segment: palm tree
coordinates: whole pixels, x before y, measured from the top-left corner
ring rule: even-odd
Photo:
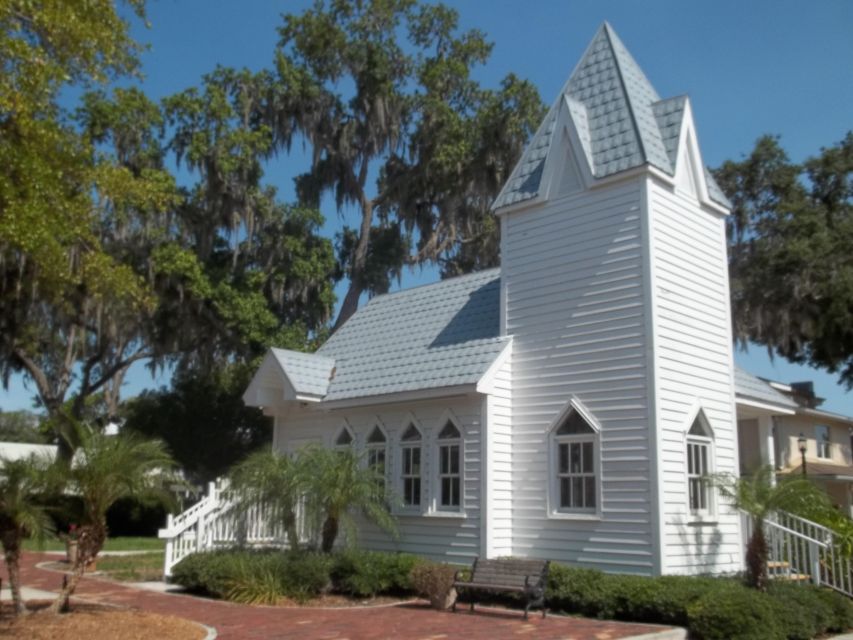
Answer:
[[[322,519],[321,536],[321,548],[323,552],[331,552],[341,527],[354,536],[356,528],[351,511],[358,510],[366,518],[390,534],[397,536],[396,521],[390,512],[383,482],[379,482],[375,471],[361,464],[360,458],[351,450],[332,450],[316,447],[310,447],[303,450],[299,457],[300,474],[303,478],[307,509]]]
[[[111,436],[93,430],[81,429],[79,446],[71,463],[57,462],[64,475],[68,492],[79,496],[83,506],[83,521],[79,529],[78,555],[70,576],[50,610],[57,613],[67,608],[68,601],[88,565],[94,561],[107,539],[106,513],[113,504],[124,497],[168,502],[170,497],[166,488],[174,462],[161,440],[145,440],[134,434],[126,432]]]
[[[762,466],[753,475],[738,477],[727,474],[713,477],[712,482],[731,503],[733,507],[743,511],[751,517],[753,522],[752,532],[747,546],[746,561],[746,578],[749,585],[762,591],[766,589],[768,578],[768,548],[763,526],[767,517],[778,511],[786,511],[802,517],[815,518],[833,509],[826,494],[808,479],[798,475],[781,478],[774,483],[775,470],[770,466]]]
[[[229,474],[229,491],[233,494],[234,500],[233,515],[238,518],[242,517],[251,509],[265,509],[285,530],[290,548],[296,550],[299,546],[296,509],[301,493],[301,481],[298,465],[289,456],[279,455],[270,449],[253,453],[236,465]]]
[[[48,492],[48,469],[51,463],[49,459],[33,456],[24,459],[0,461],[0,536],[7,568],[15,613],[22,614],[28,610],[21,596],[19,566],[22,541],[28,537],[43,540],[53,529],[51,520],[45,507],[38,500]]]

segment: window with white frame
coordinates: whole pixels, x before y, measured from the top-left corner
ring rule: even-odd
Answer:
[[[597,431],[590,424],[576,409],[572,408],[568,415],[553,431],[553,444],[555,459],[555,511],[565,513],[597,513],[598,491]]]
[[[711,487],[709,475],[713,472],[712,463],[712,433],[704,414],[700,411],[694,420],[687,434],[687,469],[688,499],[689,509],[692,514],[699,515],[711,513],[713,509]]]
[[[830,440],[829,427],[824,425],[817,425],[815,429],[817,453],[817,457],[827,459],[831,458],[831,444]]]
[[[378,426],[374,426],[367,439],[366,447],[367,455],[367,466],[374,471],[381,480],[382,486],[385,487],[386,469],[386,450],[387,440],[384,432]]]
[[[409,509],[421,506],[422,492],[422,436],[414,424],[409,424],[401,438],[401,478],[403,505]]]
[[[458,428],[449,420],[438,434],[438,486],[439,490],[438,503],[438,510],[459,510],[461,506],[461,488],[462,476],[461,472],[462,438]]]

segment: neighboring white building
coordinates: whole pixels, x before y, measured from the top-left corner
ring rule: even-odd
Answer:
[[[725,230],[728,201],[703,166],[688,97],[661,99],[608,24],[598,31],[493,205],[502,230],[502,267],[371,299],[313,355],[271,349],[244,397],[274,418],[274,448],[286,453],[312,442],[363,449],[406,504],[399,512],[400,541],[365,526],[360,543],[375,549],[398,549],[464,563],[478,555],[540,557],[613,571],[642,574],[723,572],[742,569],[741,519],[715,496],[703,475],[740,471]]]

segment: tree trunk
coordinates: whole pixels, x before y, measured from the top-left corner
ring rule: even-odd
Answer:
[[[362,195],[361,201],[362,217],[358,238],[349,269],[350,284],[332,330],[334,332],[355,313],[358,307],[359,299],[364,290],[364,277],[369,249],[372,224],[373,202]]]
[[[355,281],[351,280],[340,309],[339,313],[332,330],[333,332],[340,328],[357,310],[360,297],[363,292],[363,288]]]
[[[27,610],[26,605],[22,597],[20,587],[20,573],[19,569],[20,551],[19,540],[11,540],[5,534],[2,541],[4,552],[4,557],[9,577],[9,581],[14,611],[16,615],[26,614]]]
[[[329,515],[324,522],[322,528],[322,535],[321,550],[325,553],[331,553],[338,533],[338,519]]]
[[[80,528],[77,559],[71,574],[50,608],[50,612],[56,614],[67,611],[70,598],[73,594],[86,569],[95,559],[102,548],[106,539],[107,532],[104,522],[93,525],[86,525]]]
[[[767,562],[768,554],[767,544],[763,529],[763,522],[756,521],[753,532],[748,543],[746,557],[747,581],[750,586],[762,591],[766,590],[768,578]]]

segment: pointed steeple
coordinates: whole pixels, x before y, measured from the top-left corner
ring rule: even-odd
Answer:
[[[561,108],[568,109],[593,178],[602,178],[622,171],[649,164],[670,175],[675,175],[676,156],[684,109],[685,97],[661,101],[660,97],[610,25],[606,22],[600,27],[530,143],[493,206],[497,208],[539,197],[544,167],[553,142]],[[719,201],[720,189],[708,184],[711,197],[725,205],[725,198]]]

